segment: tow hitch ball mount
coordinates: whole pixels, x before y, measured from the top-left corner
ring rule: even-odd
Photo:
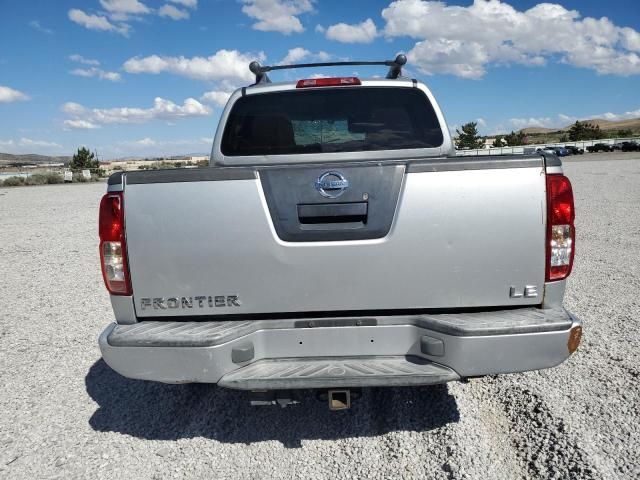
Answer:
[[[256,390],[250,392],[250,404],[253,406],[278,405],[283,408],[292,405],[300,403],[299,397],[296,391],[282,390],[275,391],[271,390]],[[351,408],[351,389],[332,389],[318,392],[317,399],[328,402],[329,409],[333,411],[346,410]]]

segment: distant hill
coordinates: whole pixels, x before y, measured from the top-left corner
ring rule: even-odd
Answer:
[[[54,163],[63,163],[68,164],[72,157],[70,156],[50,156],[34,154],[18,154],[0,153],[0,166],[15,165],[26,165]]]
[[[612,121],[608,120],[595,118],[596,119],[585,120],[580,122],[590,123],[594,125],[599,126],[601,130],[605,131],[610,130],[616,130],[629,129],[636,133],[640,133],[640,118],[616,121]],[[524,134],[531,135],[548,134],[548,133],[568,131],[571,127],[571,125],[560,128],[527,127],[521,130]]]
[[[533,127],[529,127],[519,130],[523,133],[527,135],[532,135],[545,134],[564,131],[568,129],[568,127],[556,128]]]

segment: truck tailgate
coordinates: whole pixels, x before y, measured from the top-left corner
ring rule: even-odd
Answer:
[[[447,159],[439,163],[332,167],[320,166],[261,168],[241,179],[222,175],[216,178],[195,171],[178,180],[178,174],[129,174],[125,187],[125,217],[129,264],[137,317],[389,310],[514,306],[540,304],[545,275],[545,174],[541,156],[489,162]],[[350,182],[344,192],[328,188],[330,196],[343,193],[338,199],[320,196],[318,179],[334,170]],[[539,296],[513,295],[527,286],[536,287]]]

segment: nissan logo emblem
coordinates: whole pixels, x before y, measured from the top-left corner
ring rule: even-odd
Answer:
[[[329,171],[322,174],[315,182],[315,187],[323,197],[335,199],[342,195],[349,186],[349,181],[340,173],[336,171]]]

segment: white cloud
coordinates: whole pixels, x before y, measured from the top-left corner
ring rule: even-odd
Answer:
[[[50,35],[54,33],[54,31],[43,26],[41,24],[39,20],[31,20],[28,25],[32,28],[42,33]]]
[[[623,44],[627,50],[638,52],[640,52],[640,33],[630,28],[623,28],[622,30]]]
[[[289,50],[286,56],[282,59],[281,64],[289,64],[298,62],[302,60],[311,55],[310,51],[301,47],[297,47]]]
[[[101,6],[111,14],[109,15],[119,15],[121,20],[126,19],[127,16],[132,14],[137,15],[150,13],[151,10],[144,4],[138,0],[100,0]]]
[[[200,99],[204,102],[221,107],[224,107],[232,93],[232,92],[215,90],[204,93]]]
[[[553,128],[554,124],[553,120],[549,117],[531,117],[529,118],[513,118],[509,119],[510,124],[518,130],[524,128],[530,127]]]
[[[483,128],[487,126],[487,122],[481,117],[480,117],[476,119],[476,122],[479,127]]]
[[[577,119],[578,121],[578,117],[567,115],[560,113],[559,115],[558,113],[558,117],[559,123],[560,121],[562,125],[567,125],[571,123],[574,123]]]
[[[0,148],[1,148],[8,153],[23,153],[46,152],[50,152],[52,149],[57,150],[63,148],[61,144],[42,140],[36,140],[24,137],[23,137],[18,140],[0,140]]]
[[[79,9],[70,9],[68,15],[71,20],[89,29],[115,32],[127,37],[132,29],[130,22],[135,21],[143,21],[147,16],[152,14],[177,20],[189,19],[190,13],[185,9],[197,9],[197,0],[165,0],[165,4],[157,9],[149,7],[140,0],[98,0],[104,10],[91,14]],[[174,4],[185,8],[177,8]]]
[[[188,11],[177,8],[172,5],[166,4],[160,8],[158,12],[160,16],[172,18],[174,20],[180,20],[187,19],[191,16]]]
[[[282,65],[299,63],[304,60],[309,61],[326,62],[331,59],[332,55],[324,51],[312,52],[304,48],[300,47],[296,47],[289,50],[287,54],[278,64]]]
[[[529,127],[560,128],[568,126],[576,121],[580,121],[596,119],[602,119],[612,121],[620,121],[640,118],[640,108],[637,109],[619,113],[608,112],[595,114],[578,116],[574,115],[568,115],[561,112],[554,117],[545,117],[513,118],[509,119],[509,123],[516,129],[520,129]]]
[[[0,85],[0,103],[10,103],[18,101],[25,101],[30,100],[30,97],[24,93],[6,86]]]
[[[121,80],[121,76],[119,73],[106,71],[95,67],[84,69],[79,68],[68,72],[73,75],[89,78],[92,77],[96,77],[102,80],[106,80],[114,82],[117,82]]]
[[[117,124],[144,123],[160,119],[176,119],[190,117],[206,116],[211,113],[211,109],[192,98],[187,98],[181,105],[156,96],[152,108],[123,107],[102,109],[98,108],[89,109],[77,103],[69,102],[60,107],[62,111],[74,117],[65,121],[64,126],[71,128],[94,128],[100,125]]]
[[[414,38],[418,41],[408,53],[409,60],[424,74],[446,73],[468,78],[481,78],[490,65],[506,65],[515,63],[537,67],[555,59],[575,66],[593,69],[602,74],[629,75],[640,74],[640,35],[634,29],[617,27],[608,19],[582,18],[577,10],[568,10],[559,4],[541,3],[525,11],[521,11],[500,0],[476,0],[468,7],[448,5],[442,2],[418,0],[396,0],[381,12],[386,22],[383,32],[387,38],[406,36]]]
[[[170,2],[182,5],[185,7],[190,8],[197,8],[197,0],[169,0]]]
[[[471,45],[457,40],[438,39],[428,42],[417,42],[412,50],[408,52],[407,56],[410,63],[416,64],[419,70],[426,74],[441,73],[451,74],[466,78],[481,78],[486,72],[484,67],[489,59],[485,52],[478,48],[476,44]]]
[[[127,37],[131,27],[127,24],[121,23],[117,25],[110,22],[105,16],[88,14],[81,10],[77,9],[72,9],[67,13],[70,20],[88,29],[100,31],[108,31],[117,33]]]
[[[635,119],[640,118],[640,107],[638,109],[617,114],[615,113],[608,112],[598,115],[589,118],[602,118],[607,120],[616,121],[631,119]]]
[[[89,69],[75,69],[69,72],[70,74],[78,76],[87,77],[93,77],[98,76],[98,73],[99,69],[95,68],[91,68]]]
[[[79,9],[70,9],[68,15],[71,20],[89,29],[115,32],[127,37],[132,29],[130,22],[135,21],[143,21],[147,16],[152,14],[177,20],[184,20],[190,17],[189,9],[197,9],[197,0],[165,0],[165,4],[159,8],[150,8],[143,2],[139,0],[98,0],[104,10],[91,14]],[[185,8],[177,8],[174,4]]]
[[[25,147],[35,147],[58,148],[63,148],[60,144],[54,142],[50,142],[41,140],[35,140],[23,137],[19,140],[18,145]]]
[[[96,129],[100,128],[100,126],[89,121],[85,120],[78,120],[66,119],[63,123],[66,128],[71,129]]]
[[[77,9],[71,9],[68,13],[69,19],[89,29],[102,30],[107,31],[115,29],[115,26],[111,24],[106,17],[95,15],[87,15],[84,11]]]
[[[251,26],[256,30],[267,31],[275,31],[288,35],[292,33],[299,33],[304,31],[302,24],[297,16],[303,13],[309,12],[313,10],[313,0],[242,0],[244,4],[241,11],[251,18],[259,20]]]
[[[318,33],[323,33],[327,30],[322,25],[318,24],[317,24],[315,28],[315,32]]]
[[[85,111],[86,113],[86,108],[80,104],[73,102],[66,102],[61,108],[62,111],[67,114],[77,116],[82,115]]]
[[[71,61],[83,64],[85,65],[98,66],[100,65],[100,62],[96,60],[92,59],[88,59],[78,54],[73,54],[68,57]]]
[[[125,157],[133,155],[138,156],[157,157],[161,157],[177,155],[182,155],[199,152],[206,155],[211,148],[212,138],[196,138],[160,139],[149,137],[143,137],[145,138],[117,141],[106,146],[100,147],[100,151],[107,154],[110,158],[117,157]]]
[[[74,54],[67,57],[72,61],[90,66],[90,68],[78,68],[69,72],[70,74],[89,78],[92,77],[96,77],[102,80],[106,80],[116,82],[121,80],[121,76],[120,73],[107,71],[97,67],[101,64],[96,60],[86,58],[78,54]]]
[[[141,73],[158,74],[162,72],[167,72],[182,76],[199,80],[211,80],[236,82],[241,81],[252,81],[254,78],[247,65],[253,60],[264,60],[266,56],[262,52],[256,55],[248,54],[233,50],[220,50],[210,57],[197,57],[187,58],[182,56],[178,57],[163,57],[156,55],[145,57],[134,57],[126,61],[123,66],[124,70],[129,73],[137,74]]]
[[[145,137],[147,138],[127,143],[130,145],[141,147],[156,146],[157,142],[149,137]],[[125,142],[123,142],[119,144],[128,144]]]
[[[203,145],[207,145],[212,143],[212,139],[205,138],[193,139],[160,140],[157,140],[150,137],[146,137],[138,140],[130,140],[117,142],[118,147],[119,146],[137,150],[141,149],[145,149],[149,147],[156,147],[165,148],[178,147],[202,148]]]
[[[99,78],[102,79],[114,82],[120,81],[121,77],[119,73],[115,72],[104,71],[100,71],[99,74]]]
[[[328,27],[325,32],[326,38],[345,43],[370,43],[376,38],[378,34],[376,26],[371,18],[368,18],[361,23],[352,25],[344,23],[339,23]]]

